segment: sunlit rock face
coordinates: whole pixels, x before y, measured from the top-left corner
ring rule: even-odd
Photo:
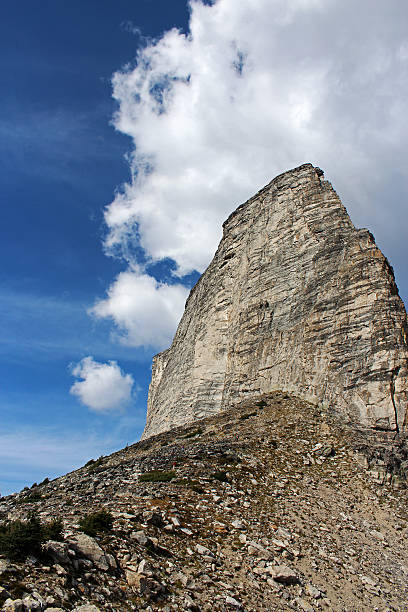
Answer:
[[[320,169],[306,164],[280,175],[230,215],[224,225],[223,238],[211,263],[191,292],[171,347],[154,358],[144,438],[218,412],[246,398],[256,398],[278,389],[333,408],[352,420],[368,426],[388,429],[403,428],[407,423],[408,378],[407,315],[396,286],[392,269],[368,230],[355,228],[335,191]]]

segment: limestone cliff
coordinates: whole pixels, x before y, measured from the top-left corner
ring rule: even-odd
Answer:
[[[231,215],[224,224],[224,235],[213,260],[192,291],[171,347],[154,358],[152,378],[149,391],[147,422],[143,438],[218,412],[246,398],[256,398],[277,389],[283,390],[342,412],[351,420],[373,427],[389,429],[403,428],[407,422],[408,378],[407,316],[396,286],[392,269],[368,230],[355,228],[336,193],[321,171],[306,163],[277,177]]]

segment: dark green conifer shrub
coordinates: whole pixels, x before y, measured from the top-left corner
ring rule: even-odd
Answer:
[[[82,531],[88,535],[93,537],[99,533],[104,532],[108,532],[112,530],[114,517],[113,519],[112,514],[104,509],[93,513],[85,515],[79,522],[80,527]]]

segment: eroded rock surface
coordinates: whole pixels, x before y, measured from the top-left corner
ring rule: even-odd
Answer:
[[[317,404],[334,407],[352,420],[371,427],[392,429],[405,427],[408,393],[407,370],[408,359],[406,311],[398,293],[392,269],[368,230],[355,228],[335,191],[320,170],[306,164],[279,176],[231,215],[224,225],[224,235],[213,260],[189,296],[184,314],[171,347],[155,357],[149,395],[147,421],[144,438],[221,411],[245,398],[254,398],[277,389],[293,393]]]

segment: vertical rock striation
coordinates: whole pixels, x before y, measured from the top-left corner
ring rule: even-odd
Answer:
[[[406,311],[398,293],[392,269],[368,230],[355,228],[336,193],[321,171],[310,164],[305,164],[279,176],[233,212],[224,224],[223,238],[211,263],[191,292],[171,347],[154,358],[144,438],[218,412],[246,398],[255,398],[279,389],[334,408],[353,420],[369,426],[387,429],[401,429],[406,425],[408,392],[408,328]]]

